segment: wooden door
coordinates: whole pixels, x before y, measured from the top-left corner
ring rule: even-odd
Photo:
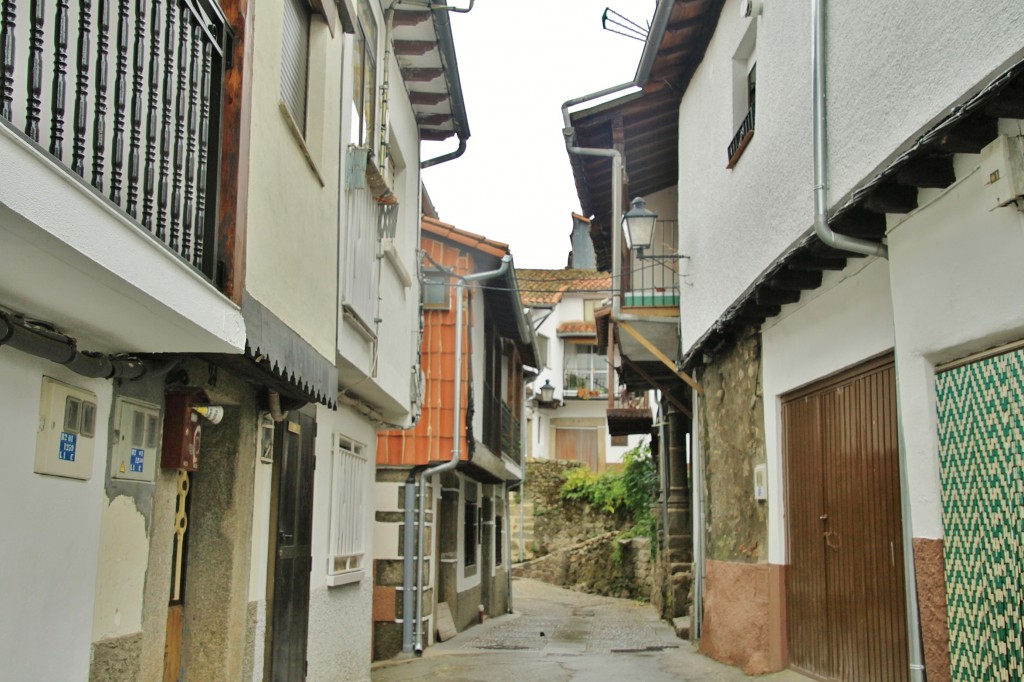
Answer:
[[[790,564],[787,574],[789,657],[793,668],[827,680],[896,682],[907,679],[908,671],[894,364],[890,354],[783,397],[782,406]]]
[[[555,431],[555,459],[566,461],[578,461],[589,467],[594,471],[598,471],[599,467],[597,428],[564,428],[558,427]]]
[[[273,519],[272,553],[270,565],[271,579],[268,584],[270,613],[269,624],[270,679],[276,682],[291,682],[304,679],[306,671],[306,649],[308,629],[309,592],[311,561],[311,535],[315,422],[310,413],[293,411],[288,418],[275,426],[275,462],[276,474]]]

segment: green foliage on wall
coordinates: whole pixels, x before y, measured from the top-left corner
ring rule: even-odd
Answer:
[[[650,508],[658,490],[658,474],[648,445],[642,445],[624,454],[624,468],[620,471],[609,470],[598,474],[584,467],[569,470],[560,491],[561,499],[571,502],[580,502],[588,504],[595,509],[630,520],[633,525],[620,535],[620,539],[632,537],[649,537],[653,553],[657,544],[657,521]]]

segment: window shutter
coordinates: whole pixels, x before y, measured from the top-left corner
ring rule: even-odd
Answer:
[[[310,11],[305,0],[284,0],[284,23],[282,53],[281,96],[300,130],[305,134]]]

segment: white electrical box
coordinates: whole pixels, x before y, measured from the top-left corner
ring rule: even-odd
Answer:
[[[760,464],[755,466],[753,471],[754,493],[755,500],[760,501],[767,501],[767,477],[766,464]]]
[[[157,405],[133,399],[119,398],[115,404],[114,446],[112,449],[111,476],[116,479],[153,482],[160,463],[159,453],[162,434],[160,423],[160,409]]]
[[[97,413],[97,399],[94,393],[44,376],[42,382],[39,419],[34,468],[35,473],[87,480],[91,477],[95,444]]]
[[[1009,205],[1024,196],[1024,148],[1021,137],[1013,137],[1001,135],[981,150],[981,166],[987,202],[990,210]]]

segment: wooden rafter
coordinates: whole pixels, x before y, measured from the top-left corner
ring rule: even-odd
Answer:
[[[703,396],[704,390],[700,383],[695,380],[688,374],[678,369],[675,364],[659,349],[649,340],[645,337],[630,324],[620,320],[615,320],[619,327],[628,333],[676,375]]]
[[[684,403],[674,396],[668,388],[664,386],[655,378],[650,375],[645,371],[636,363],[623,356],[622,360],[634,371],[650,384],[656,387],[661,391],[663,396],[685,415],[692,420],[692,415],[691,411]]]

